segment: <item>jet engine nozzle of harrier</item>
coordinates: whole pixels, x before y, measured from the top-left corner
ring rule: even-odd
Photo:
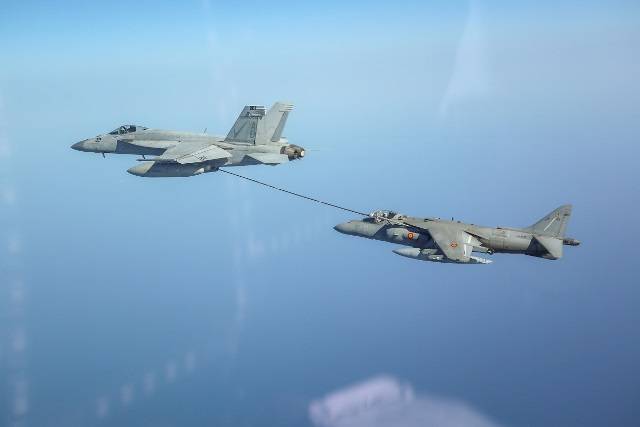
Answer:
[[[288,156],[289,160],[294,160],[303,158],[305,155],[305,149],[299,146],[292,144],[289,145],[284,147],[283,147],[280,154],[284,154]]]

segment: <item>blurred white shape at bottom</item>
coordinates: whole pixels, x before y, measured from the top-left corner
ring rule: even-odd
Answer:
[[[313,401],[309,406],[309,415],[314,425],[320,427],[494,427],[498,425],[468,405],[462,402],[423,395],[416,395],[410,384],[402,382],[391,376],[384,375],[375,377],[330,393],[323,398]]]
[[[134,396],[134,392],[133,385],[131,384],[125,384],[125,385],[121,387],[120,393],[121,401],[124,406],[126,406],[130,405],[133,401]]]
[[[145,374],[143,382],[143,387],[145,394],[150,395],[154,393],[156,388],[156,377],[154,373],[148,372],[150,373]]]
[[[107,397],[102,397],[97,400],[97,410],[96,410],[98,418],[103,418],[107,416],[109,412],[109,401]]]
[[[165,366],[165,376],[167,383],[171,383],[175,381],[177,376],[177,366],[175,362],[171,361],[169,361]]]

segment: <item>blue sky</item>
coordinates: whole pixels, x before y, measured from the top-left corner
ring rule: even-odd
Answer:
[[[43,425],[44,420],[83,425],[265,425],[310,425],[309,404],[332,392],[383,373],[410,383],[417,394],[460,400],[497,426],[637,424],[640,299],[634,255],[639,230],[633,226],[640,201],[637,188],[640,12],[636,2],[476,2],[277,3],[249,2],[233,5],[210,2],[64,3],[4,2],[0,19],[0,202],[1,270],[3,323],[0,352],[3,414],[26,425]],[[575,204],[568,234],[585,242],[558,262],[496,254],[492,266],[470,267],[415,262],[392,254],[393,245],[340,236],[331,227],[351,216],[214,173],[190,179],[145,180],[126,174],[135,158],[72,152],[70,144],[126,123],[225,134],[244,104],[270,104],[283,98],[296,104],[284,134],[310,152],[303,161],[288,165],[242,169],[246,175],[362,211],[387,208],[415,215],[452,217],[480,224],[526,226],[562,203]]]

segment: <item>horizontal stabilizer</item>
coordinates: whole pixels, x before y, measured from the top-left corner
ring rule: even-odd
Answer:
[[[547,236],[535,235],[534,238],[547,253],[541,257],[551,259],[560,259],[563,254],[563,240],[561,239]]]
[[[246,155],[260,163],[270,165],[275,165],[288,162],[289,158],[287,155],[275,153],[251,153]]]

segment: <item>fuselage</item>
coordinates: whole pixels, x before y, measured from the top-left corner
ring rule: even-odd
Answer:
[[[439,253],[438,246],[429,233],[429,228],[447,229],[448,232],[466,236],[466,243],[473,247],[473,252],[488,253],[514,253],[523,254],[551,259],[559,258],[551,254],[545,247],[541,246],[539,240],[535,237],[540,235],[523,229],[502,227],[489,227],[455,221],[444,220],[437,218],[422,218],[398,216],[396,221],[377,221],[375,217],[369,217],[362,220],[355,220],[340,224],[334,227],[338,231],[345,234],[393,243],[420,249],[431,250],[433,254]],[[549,236],[543,236],[552,245],[572,244],[573,239],[566,239]]]
[[[105,154],[123,154],[145,156],[160,156],[168,149],[182,143],[199,143],[203,145],[214,145],[230,153],[231,157],[215,162],[203,162],[184,165],[176,163],[163,163],[148,161],[132,167],[127,172],[141,176],[190,176],[216,170],[220,167],[255,165],[261,163],[248,155],[249,153],[284,154],[291,160],[302,158],[305,153],[304,148],[291,144],[283,137],[280,141],[267,144],[253,144],[244,142],[226,141],[224,137],[206,134],[144,128],[139,126],[130,125],[121,127],[112,132],[81,141],[71,146],[75,150]]]

